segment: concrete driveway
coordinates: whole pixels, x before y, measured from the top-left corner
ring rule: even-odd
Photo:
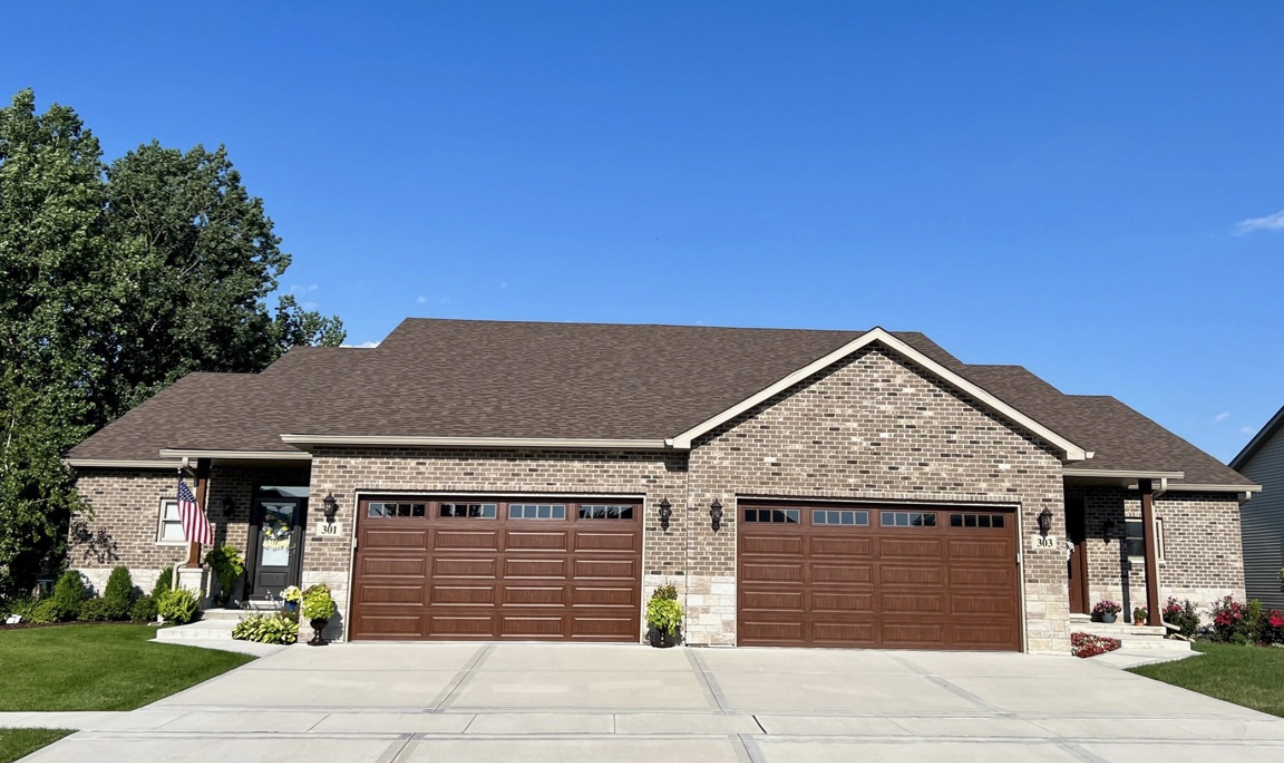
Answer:
[[[568,762],[694,760],[700,763],[810,763],[925,760],[1194,762],[1274,759],[1284,753],[1284,721],[1142,678],[1090,660],[1010,654],[772,649],[655,649],[632,645],[454,644],[293,646],[136,712],[77,715],[80,732],[28,758],[35,763],[143,761],[351,761],[365,763],[425,763],[439,760]],[[4,714],[2,725],[58,725],[56,714]]]

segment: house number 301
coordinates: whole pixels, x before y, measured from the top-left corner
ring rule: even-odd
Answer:
[[[1031,536],[1031,548],[1036,549],[1053,549],[1059,547],[1056,536],[1039,534]]]
[[[339,523],[332,523],[318,522],[316,525],[316,536],[332,537],[339,536],[342,531],[342,525]]]

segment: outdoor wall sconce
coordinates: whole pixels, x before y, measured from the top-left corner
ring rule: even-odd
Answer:
[[[719,501],[715,499],[711,504],[709,511],[709,514],[711,518],[711,527],[716,533],[720,528],[722,517],[722,506]]]
[[[1043,536],[1048,536],[1052,526],[1053,515],[1049,508],[1045,507],[1037,517],[1039,530]]]
[[[671,504],[666,499],[662,499],[658,506],[658,512],[661,528],[664,530],[668,530],[672,512]]]
[[[1116,522],[1112,519],[1108,519],[1104,522],[1102,534],[1104,542],[1109,543],[1115,532]]]
[[[323,509],[325,518],[327,525],[333,525],[337,514],[338,506],[337,502],[331,492],[323,500]]]
[[[224,515],[229,515],[232,511],[235,504],[231,496],[224,496],[221,503]]]

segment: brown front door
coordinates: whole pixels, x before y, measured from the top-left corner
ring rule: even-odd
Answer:
[[[1086,536],[1086,521],[1084,500],[1080,498],[1066,498],[1066,524],[1067,540],[1071,548],[1067,566],[1070,612],[1075,613],[1090,613],[1087,574],[1088,566]]]
[[[478,639],[636,641],[640,639],[642,507],[637,499],[593,499],[486,497],[434,498],[412,497],[365,498],[360,502],[351,630],[352,639]]]
[[[1021,641],[1016,521],[1012,510],[939,507],[874,506],[804,503],[740,503],[739,513],[738,641],[740,645],[982,650],[1020,650]]]

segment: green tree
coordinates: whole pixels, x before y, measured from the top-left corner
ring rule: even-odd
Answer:
[[[289,260],[260,199],[250,196],[222,147],[210,152],[199,146],[184,152],[149,143],[106,165],[97,141],[73,110],[57,104],[37,115],[34,94],[26,89],[0,111],[0,593],[28,583],[58,560],[70,514],[82,508],[59,459],[73,444],[191,371],[258,372],[294,344],[338,345],[345,337],[340,320],[302,309],[290,295],[275,295]]]

